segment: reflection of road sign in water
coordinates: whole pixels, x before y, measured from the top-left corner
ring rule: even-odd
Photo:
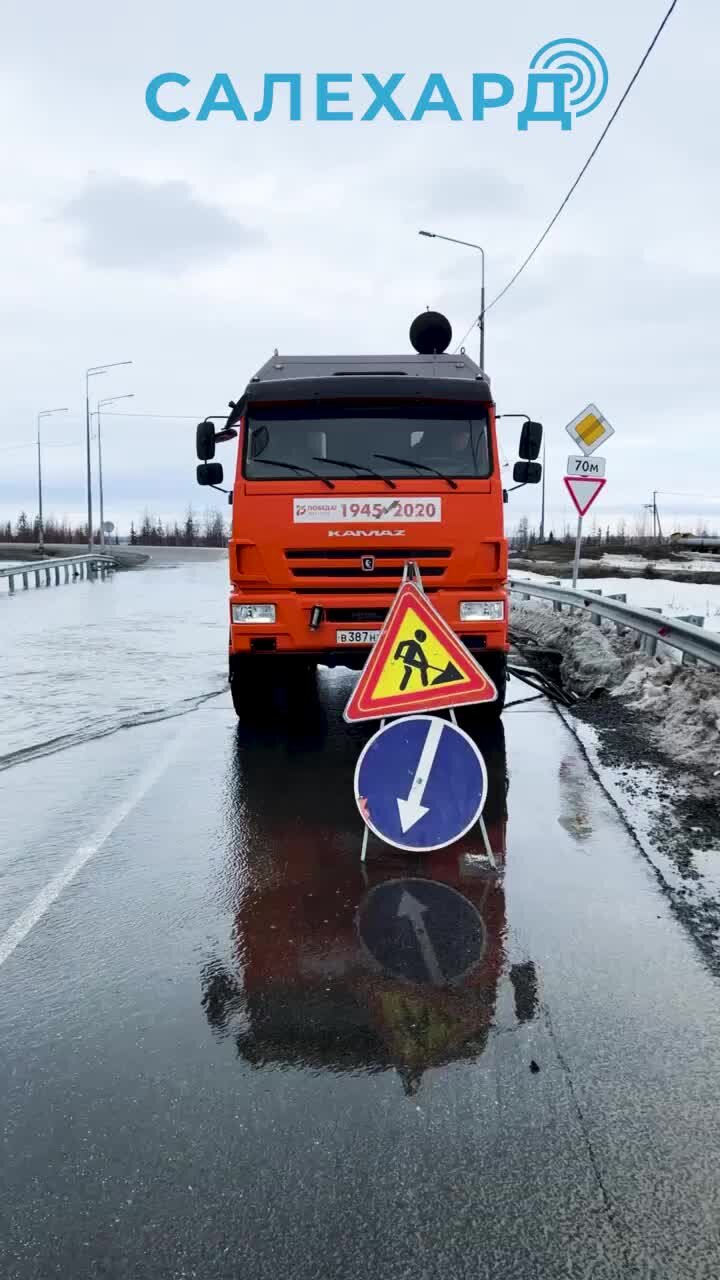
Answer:
[[[417,711],[428,711],[457,705],[494,700],[497,695],[494,685],[445,621],[414,583],[406,582],[400,589],[344,713],[347,721],[378,718]]]
[[[360,903],[356,920],[359,935],[364,946],[383,971],[410,982],[439,986],[459,982],[479,964],[485,951],[486,933],[482,918],[474,906],[456,890],[440,882],[413,878],[405,880],[388,881],[373,888]]]
[[[564,476],[564,483],[581,518],[587,512],[606,483],[606,479],[600,478],[595,479],[570,476]]]
[[[590,404],[567,425],[566,430],[582,451],[585,456],[590,455],[614,434],[614,429],[594,404]]]
[[[355,773],[355,798],[365,823],[379,838],[396,847],[411,851],[422,852],[444,847],[463,836],[479,819],[487,793],[487,773],[481,753],[471,738],[454,724],[433,716],[414,716],[391,723],[378,731],[365,746],[359,758]]]

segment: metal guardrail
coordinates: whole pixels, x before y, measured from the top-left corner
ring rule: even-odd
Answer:
[[[512,577],[509,581],[510,590],[516,596],[528,598],[535,597],[551,601],[556,612],[565,608],[585,610],[598,624],[603,617],[621,628],[633,630],[646,637],[646,652],[654,655],[659,641],[681,651],[685,657],[707,663],[716,668],[720,668],[720,634],[703,631],[701,618],[694,616],[692,622],[686,619],[663,616],[660,610],[640,609],[626,604],[624,596],[603,596],[600,590],[578,589],[528,581]]]
[[[46,587],[51,585],[51,574],[54,574],[55,585],[60,585],[60,572],[63,571],[65,583],[69,582],[71,573],[73,578],[93,577],[99,575],[103,578],[116,567],[112,556],[86,553],[78,556],[58,558],[51,558],[8,566],[0,569],[0,580],[8,579],[8,594],[15,594],[15,578],[21,578],[23,589],[28,590],[30,575],[34,575],[34,586],[41,587],[41,575],[44,575]]]

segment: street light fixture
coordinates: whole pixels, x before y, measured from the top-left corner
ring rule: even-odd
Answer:
[[[104,517],[104,503],[101,436],[101,408],[106,405],[121,400],[134,397],[134,393],[123,394],[98,400],[96,412],[97,424],[98,464],[100,519],[100,543],[104,548],[105,542]]]
[[[42,503],[42,478],[41,455],[41,419],[60,412],[67,412],[68,408],[57,408],[38,412],[36,425],[37,429],[37,454],[38,476],[38,543],[41,550],[44,546],[43,508]]]
[[[429,238],[436,238],[451,243],[475,249],[480,252],[482,256],[481,301],[480,312],[478,318],[478,323],[480,334],[480,344],[479,359],[480,369],[484,374],[485,368],[484,360],[485,356],[485,252],[482,246],[477,244],[431,232],[426,230],[420,230],[417,234]]]
[[[86,457],[87,491],[88,535],[88,552],[92,553],[94,541],[92,523],[92,489],[90,411],[89,398],[89,378],[101,375],[111,368],[130,365],[133,361],[122,361],[86,368],[85,378],[86,434]]]

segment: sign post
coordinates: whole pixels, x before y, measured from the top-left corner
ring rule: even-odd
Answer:
[[[565,475],[564,482],[572,500],[578,512],[578,520],[573,569],[572,585],[574,589],[577,584],[582,536],[582,529],[583,517],[593,503],[604,486],[606,482],[604,478],[592,479]]]
[[[454,707],[494,701],[498,693],[493,683],[425,595],[416,563],[407,561],[399,591],[343,714],[347,722],[380,719],[381,727],[362,749],[355,772],[355,797],[364,825],[361,861],[365,863],[369,832],[398,849],[419,854],[443,848],[461,838],[478,822],[490,867],[497,868],[482,814],[487,794],[487,773],[482,754],[469,735],[456,724]],[[429,713],[450,710],[450,722]],[[386,717],[402,717],[386,725]]]
[[[605,458],[591,458],[595,451],[614,434],[614,429],[594,404],[590,404],[565,427],[573,442],[582,450],[581,454],[568,457],[564,482],[578,513],[578,518],[572,577],[572,587],[577,588],[582,537],[583,518],[605,485]]]
[[[582,524],[583,518],[581,514],[578,517],[572,576],[572,586],[574,590],[577,586],[582,536]]]

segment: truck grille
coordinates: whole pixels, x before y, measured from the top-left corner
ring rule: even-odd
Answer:
[[[423,578],[440,578],[445,574],[451,554],[451,549],[406,547],[389,549],[368,546],[349,548],[295,548],[286,550],[284,554],[293,578],[330,580],[347,579],[360,579],[366,581],[379,579],[394,583],[400,581],[406,560],[415,560],[418,564]],[[372,557],[373,568],[363,568],[363,558]]]

